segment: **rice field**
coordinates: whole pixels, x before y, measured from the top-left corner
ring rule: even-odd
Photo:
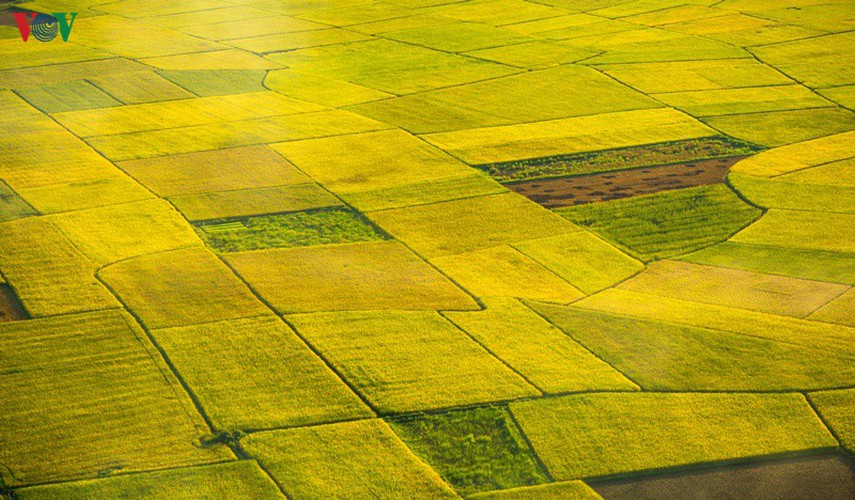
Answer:
[[[0,498],[333,498],[849,498],[855,448],[855,107],[853,4],[843,0],[353,0],[272,1],[0,0],[0,447]],[[34,23],[28,14],[68,11],[67,25]]]

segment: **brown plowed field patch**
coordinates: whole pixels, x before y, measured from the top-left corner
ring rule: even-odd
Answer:
[[[0,284],[0,323],[24,319],[28,319],[29,316],[13,290],[7,285]]]
[[[507,184],[508,188],[548,208],[556,208],[654,193],[661,191],[713,184],[723,182],[729,168],[745,156],[703,160],[678,164],[599,173],[587,175],[526,181]]]
[[[842,500],[855,498],[855,462],[844,454],[834,453],[821,455],[772,461],[761,463],[725,466],[704,470],[664,474],[659,476],[629,479],[593,484],[593,488],[607,500],[634,499],[737,499],[741,498],[762,499],[807,499]]]

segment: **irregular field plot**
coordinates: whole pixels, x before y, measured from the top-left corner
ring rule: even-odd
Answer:
[[[855,253],[855,215],[773,209],[768,211],[757,221],[733,236],[730,240],[736,243],[777,246],[815,250],[823,250],[848,253]]]
[[[393,236],[405,242],[421,254],[431,257],[456,254],[526,240],[554,236],[580,230],[578,228],[543,208],[515,194],[508,193],[399,209],[388,210],[369,213],[368,217]]]
[[[521,487],[482,493],[471,495],[467,498],[479,499],[498,500],[560,500],[569,498],[581,500],[597,500],[602,498],[593,490],[581,481],[566,481],[526,487]]]
[[[502,407],[484,407],[438,414],[431,414],[396,418],[389,421],[392,428],[414,452],[435,468],[459,492],[463,494],[544,483],[548,478],[537,462],[532,451],[506,409]]]
[[[702,264],[742,269],[768,274],[774,274],[806,279],[849,284],[855,284],[855,254],[820,250],[804,249],[774,246],[735,243],[728,241],[687,255],[681,256],[681,260]]]
[[[358,85],[339,79],[322,77],[313,74],[300,72],[289,69],[269,71],[263,83],[268,87],[282,94],[315,103],[333,107],[339,107],[391,97],[390,94]]]
[[[226,266],[212,254],[201,248],[164,252],[127,260],[108,266],[101,270],[99,275],[124,303],[150,329],[196,324],[265,314],[269,311]]]
[[[822,454],[822,455],[776,461],[765,461],[752,464],[724,466],[695,472],[666,474],[654,477],[624,480],[594,484],[594,489],[606,498],[657,498],[672,497],[687,493],[710,498],[804,498],[847,499],[855,488],[855,467],[851,458],[841,454]]]
[[[0,323],[24,319],[28,319],[29,315],[12,288],[5,284],[0,276]]]
[[[855,137],[855,131],[853,131],[771,149],[744,160],[733,167],[734,172],[763,177],[772,177],[799,171],[807,172],[808,167],[829,164],[836,161],[853,158],[850,146]],[[846,182],[846,179],[838,179],[834,182]]]
[[[850,33],[835,34],[762,47],[758,47],[752,50],[761,60],[777,67],[813,88],[830,87],[853,83],[855,79],[855,73],[845,54],[849,52],[855,43],[855,35]]]
[[[855,450],[855,388],[846,390],[819,392],[809,394],[810,401],[816,406],[819,413],[829,425],[844,447],[850,451]]]
[[[647,318],[652,320],[731,332],[807,347],[824,349],[846,359],[852,359],[855,354],[855,328],[750,311],[639,293],[618,289],[609,289],[575,303],[579,307],[610,313]]]
[[[262,70],[252,69],[247,70],[235,69],[222,69],[218,70],[182,70],[164,71],[159,74],[187,90],[200,97],[258,92],[266,91],[263,82],[266,72]]]
[[[359,312],[295,315],[287,318],[304,338],[315,348],[381,413],[397,413],[505,400],[540,393],[456,327],[434,312]]]
[[[18,296],[33,317],[46,316],[118,307],[118,303],[106,288],[94,278],[96,266],[77,250],[69,240],[44,218],[25,218],[18,220],[0,223],[0,267],[7,281],[14,286]]]
[[[469,292],[479,297],[488,297],[493,296],[527,298],[566,303],[585,296],[579,290],[519,251],[508,246],[501,246],[472,252],[435,258],[431,261],[444,273]]]
[[[413,455],[388,426],[380,420],[363,420],[359,421],[287,430],[256,433],[244,438],[241,443],[248,453],[260,461],[289,496],[300,498],[340,498],[365,497],[389,499],[400,498],[455,498],[454,492],[435,472]]]
[[[742,140],[765,146],[779,146],[841,133],[855,128],[855,112],[835,107],[830,108],[733,115],[713,116],[704,118],[704,122],[722,132]]]
[[[761,338],[743,333],[709,329],[698,326],[679,325],[627,316],[588,311],[576,308],[533,303],[532,307],[573,338],[646,389],[683,391],[702,390],[799,390],[841,386],[848,383],[855,374],[850,356],[841,356],[824,349]]]
[[[239,500],[266,499],[279,499],[284,498],[277,486],[270,477],[265,474],[255,461],[244,460],[227,463],[205,466],[173,469],[148,473],[123,475],[118,477],[36,486],[16,490],[17,498],[24,500],[48,500],[58,498],[73,500],[83,500],[97,498],[125,498],[142,497],[158,500],[171,500],[177,498],[195,498],[226,497]]]
[[[512,246],[585,293],[589,294],[610,286],[631,276],[644,268],[642,263],[629,256],[595,235],[587,231],[581,231],[563,235],[516,243]]]
[[[275,215],[250,217],[236,220],[216,221],[210,224],[197,224],[197,232],[205,243],[219,252],[236,252],[269,248],[307,246],[384,240],[385,236],[369,224],[354,211],[347,209],[327,209]]]
[[[399,95],[493,78],[514,73],[516,70],[505,66],[387,40],[378,40],[366,42],[296,50],[268,57],[276,62],[298,70],[326,77],[342,79],[377,90]]]
[[[569,65],[460,86],[354,106],[348,109],[368,117],[398,126],[413,133],[431,133],[473,128],[541,121],[576,116],[661,107],[659,103],[614,81],[590,68]],[[585,99],[567,99],[565,96],[584,93]],[[553,91],[560,84],[562,92]]]
[[[703,247],[725,239],[758,217],[760,210],[745,204],[724,185],[714,185],[670,191],[601,203],[582,205],[559,209],[558,213],[576,223],[590,228],[606,238],[627,248],[636,256],[644,260],[673,256]]]
[[[823,184],[792,182],[785,176],[770,178],[752,176],[735,172],[731,172],[728,177],[729,184],[745,198],[755,205],[771,208],[843,213],[855,213],[855,190],[845,185],[837,185],[828,181]],[[845,171],[840,173],[845,176]]]
[[[301,184],[295,185],[189,195],[170,198],[171,202],[181,211],[188,220],[199,221],[222,219],[307,210],[342,205],[340,200],[316,184]]]
[[[640,274],[620,284],[618,288],[636,292],[694,301],[795,317],[804,317],[847,291],[850,287],[814,281],[802,280],[726,268],[698,265],[667,260],[652,263]]]
[[[200,245],[199,240],[184,218],[166,201],[158,199],[119,205],[108,206],[48,216],[45,218],[57,227],[91,260],[97,264],[105,264],[136,256],[175,249],[183,247]]]
[[[327,246],[284,249],[273,249],[229,254],[224,257],[249,284],[281,314],[300,312],[371,309],[472,309],[477,307],[472,299],[443,276],[397,242],[371,242]]]
[[[374,415],[321,360],[317,358],[295,334],[276,317],[267,316],[184,327],[154,330],[152,334],[194,393],[218,430],[257,429],[311,424],[358,417],[368,417]]]
[[[680,92],[742,87],[758,87],[762,86],[791,84],[792,80],[771,67],[752,59],[731,59],[726,60],[691,61],[683,62],[662,62],[631,64],[599,65],[599,69],[636,89],[646,93]]]
[[[484,300],[487,310],[477,312],[454,312],[444,313],[445,317],[465,331],[497,356],[523,375],[544,393],[618,389],[635,390],[637,386],[607,364],[593,355],[585,348],[517,300],[492,298]]]
[[[113,310],[10,323],[0,325],[0,349],[4,354],[4,370],[0,378],[2,393],[15,396],[0,401],[4,424],[0,431],[0,473],[6,486],[12,486],[103,475],[118,471],[128,472],[212,462],[232,457],[229,451],[220,447],[201,448],[197,442],[208,430],[188,398],[143,333],[127,315]]]
[[[836,323],[855,327],[855,293],[851,289],[812,314],[807,318],[832,323]]]
[[[16,194],[0,179],[0,222],[33,215],[37,215],[37,213],[29,204]]]
[[[118,163],[119,167],[160,196],[169,197],[219,191],[237,190],[306,183],[309,179],[286,160],[265,146],[250,146],[237,148],[127,161]]]
[[[349,193],[404,185],[419,181],[429,180],[470,173],[469,169],[459,161],[417,138],[400,130],[396,130],[282,143],[271,146],[325,187],[337,193]]]
[[[504,183],[520,181],[606,172],[708,159],[736,157],[755,153],[759,148],[748,144],[722,137],[711,137],[680,141],[573,154],[481,165],[476,167],[487,172],[492,178]]]
[[[560,479],[593,477],[645,471],[704,462],[744,459],[755,456],[835,447],[837,443],[800,394],[638,394],[619,394],[578,395],[516,403],[509,406],[538,454],[554,477]]]
[[[384,33],[383,37],[389,39],[443,51],[457,53],[491,47],[511,45],[531,40],[527,37],[519,35],[508,30],[485,25],[480,23],[459,22],[448,24],[410,29],[399,31]]]
[[[779,111],[812,108],[832,107],[834,104],[803,86],[797,85],[784,85],[763,87],[682,92],[652,95],[658,100],[675,108],[688,112],[694,116],[708,116]]]
[[[626,147],[648,144],[715,136],[716,132],[681,112],[668,108],[602,113],[600,115],[576,117],[533,123],[500,126],[425,135],[424,139],[470,164],[489,164]]]

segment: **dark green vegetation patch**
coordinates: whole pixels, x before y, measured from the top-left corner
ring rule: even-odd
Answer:
[[[558,213],[575,223],[589,227],[607,239],[622,246],[639,259],[648,261],[678,255],[705,247],[724,240],[759,217],[762,211],[743,202],[727,186],[720,184],[669,191],[600,203],[587,204],[557,209]]]
[[[0,179],[0,222],[38,214],[35,210],[14,192]]]
[[[539,484],[549,481],[506,408],[502,407],[486,407],[445,413],[393,419],[390,424],[403,440],[420,456],[435,468],[456,490],[464,495],[475,492]]]
[[[383,240],[388,238],[355,211],[341,208],[331,208],[289,213],[285,214],[257,216],[205,222],[198,225],[196,230],[205,243],[219,252],[234,252],[283,247],[290,247]]]
[[[750,155],[758,152],[760,148],[747,143],[724,137],[713,137],[632,147],[585,153],[555,156],[476,166],[498,181],[502,183],[604,172],[671,164],[675,164],[708,159]]]

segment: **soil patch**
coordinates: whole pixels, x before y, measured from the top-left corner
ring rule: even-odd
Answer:
[[[723,182],[729,168],[745,156],[704,160],[687,163],[601,173],[588,175],[520,182],[508,184],[508,188],[548,208],[555,208],[616,199],[655,193],[660,191],[714,184]]]
[[[28,314],[15,293],[8,285],[0,284],[0,323],[9,322],[17,320],[29,319]]]
[[[790,498],[819,499],[855,499],[855,460],[838,452],[821,455],[771,461],[760,463],[724,466],[713,469],[664,474],[657,476],[596,483],[590,485],[607,500],[616,499],[698,499],[721,498],[786,499]]]

